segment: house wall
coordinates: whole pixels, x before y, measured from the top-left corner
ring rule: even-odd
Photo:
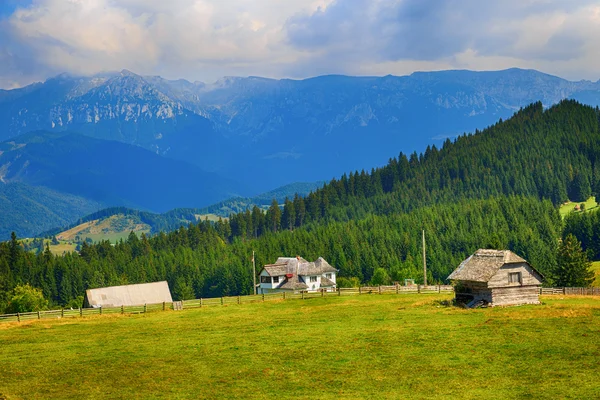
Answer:
[[[331,274],[331,276],[330,280],[335,283],[337,283],[336,278],[336,273],[334,272],[329,273],[323,274],[324,277],[327,274]]]
[[[506,264],[501,267],[496,274],[492,276],[488,283],[489,288],[511,287],[532,286],[540,286],[543,278],[526,263],[515,263],[513,264]],[[513,272],[521,272],[522,283],[509,283],[508,280],[509,273]]]
[[[310,280],[310,276],[316,276],[314,275],[302,275],[301,278],[308,287],[307,291],[315,291],[320,289],[321,277],[322,276],[316,275],[317,281],[315,282],[311,282]]]
[[[269,292],[268,289],[274,289],[282,283],[285,278],[285,276],[280,276],[279,278],[279,282],[274,284],[271,280],[271,283],[262,283],[260,277],[265,276],[269,277],[270,275],[264,270],[259,274],[259,278],[258,281],[260,284],[259,288],[259,292],[260,294]]]
[[[512,287],[496,288],[492,289],[492,302],[493,306],[517,305],[520,304],[539,304],[539,286],[522,286],[520,287]]]

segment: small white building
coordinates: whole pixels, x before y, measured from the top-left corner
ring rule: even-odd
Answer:
[[[321,290],[334,291],[336,288],[336,275],[338,271],[320,256],[315,262],[310,262],[298,256],[299,257],[281,257],[273,264],[264,265],[259,274],[260,283],[257,293],[262,294],[287,291],[291,292],[308,291],[317,291]]]

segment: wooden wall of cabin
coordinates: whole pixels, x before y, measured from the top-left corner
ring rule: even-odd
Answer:
[[[506,287],[537,286],[541,285],[542,281],[542,277],[526,263],[514,263],[512,264],[505,264],[491,278],[488,283],[488,288]],[[513,273],[516,272],[521,272],[521,283],[509,283],[509,273]]]
[[[522,304],[539,304],[539,286],[530,286],[524,287],[515,287],[495,288],[491,290],[492,294],[492,302],[493,306],[515,305]]]

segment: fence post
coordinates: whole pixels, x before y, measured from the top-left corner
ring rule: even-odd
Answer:
[[[241,299],[240,295],[238,295],[237,302],[238,305],[241,304]]]
[[[64,318],[64,308],[61,308],[61,318]]]
[[[121,308],[121,314],[124,314],[124,305],[122,305]]]
[[[324,289],[321,289],[321,297],[324,297],[324,291],[325,293]]]
[[[80,318],[81,316],[82,318],[83,312],[82,310],[83,310],[81,306],[79,309]]]
[[[265,295],[266,294],[262,293],[262,301],[265,301]]]
[[[282,293],[283,300],[287,299],[286,298],[286,293],[284,290]]]
[[[225,298],[221,297],[221,305],[224,305],[224,299]]]
[[[394,285],[396,286],[395,289],[396,294],[399,294],[399,285],[398,284]]]
[[[19,323],[20,321],[20,314],[21,313],[17,312],[17,317]]]
[[[102,306],[101,304],[100,308],[99,312],[100,310],[100,315],[102,315]]]
[[[341,291],[339,287],[337,289],[338,293],[338,296],[341,296]]]
[[[359,285],[359,295],[362,294],[362,289]]]
[[[200,299],[200,307],[204,306],[203,305],[203,301],[201,297]]]
[[[301,298],[304,299],[304,291],[301,291]]]
[[[380,295],[382,293],[381,286],[380,284],[378,287],[378,291]]]
[[[38,317],[38,321],[39,320],[41,319],[41,315],[39,310],[37,313]]]
[[[421,285],[417,285],[417,289],[418,293],[421,293]]]
[[[566,295],[566,287],[563,287],[563,295]]]
[[[441,293],[441,285],[438,285],[438,293]]]
[[[164,312],[166,309],[166,302],[163,301],[163,308],[162,308]]]

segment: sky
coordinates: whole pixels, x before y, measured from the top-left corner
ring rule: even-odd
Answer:
[[[495,70],[514,67],[531,68],[573,80],[586,79],[596,81],[600,76],[600,1],[594,0],[227,0],[0,0],[0,89],[19,87],[66,72],[75,75],[91,75],[126,69],[145,75],[159,75],[171,79],[182,78],[210,83],[224,76],[260,76],[276,78],[302,78],[327,74],[366,75],[405,75],[413,72],[450,69]]]

